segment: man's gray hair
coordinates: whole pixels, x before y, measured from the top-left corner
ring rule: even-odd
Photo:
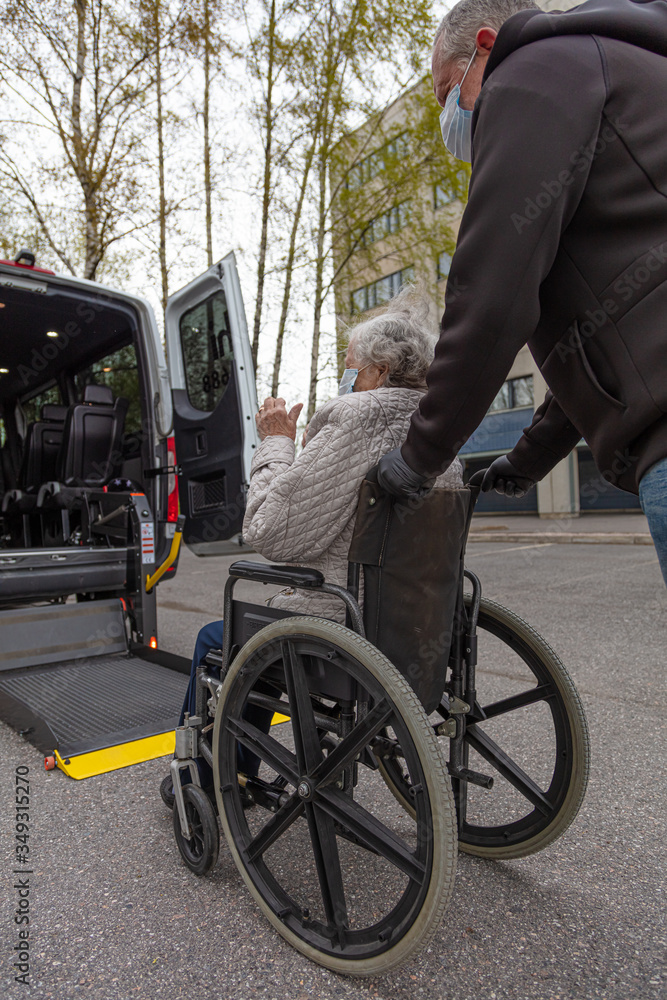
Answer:
[[[443,18],[437,30],[434,42],[434,49],[438,48],[444,62],[467,62],[474,52],[476,35],[480,28],[489,27],[498,31],[504,22],[516,12],[526,9],[540,9],[534,0],[461,0]]]
[[[429,306],[419,286],[407,285],[388,303],[384,312],[353,327],[350,333],[350,339],[358,369],[370,364],[389,369],[383,386],[426,389],[425,375],[433,359],[436,340],[429,316]]]

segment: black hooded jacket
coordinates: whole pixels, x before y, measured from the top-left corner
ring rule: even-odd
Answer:
[[[415,416],[401,453],[413,469],[430,474],[447,466],[484,416],[522,346],[527,343],[551,391],[509,458],[523,476],[540,479],[584,437],[606,479],[635,494],[644,471],[667,454],[667,0],[590,0],[571,12],[551,14],[530,10],[517,13],[502,26],[492,50],[473,117],[473,166],[469,196],[447,285],[446,308],[426,393]]]

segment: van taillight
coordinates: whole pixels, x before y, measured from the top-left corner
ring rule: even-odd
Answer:
[[[176,472],[169,472],[167,479],[168,498],[167,513],[167,522],[177,522],[179,510],[178,487],[178,478]],[[174,436],[167,438],[168,460],[168,465],[175,468],[177,464],[175,442]]]

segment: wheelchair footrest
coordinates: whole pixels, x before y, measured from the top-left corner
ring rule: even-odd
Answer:
[[[487,789],[491,789],[494,784],[494,778],[464,767],[454,767],[450,765],[448,767],[451,778],[457,778]]]
[[[250,802],[254,802],[274,813],[288,800],[289,795],[284,789],[268,783],[257,777],[247,777],[244,784],[242,776],[239,776],[239,782],[244,788],[246,796]]]

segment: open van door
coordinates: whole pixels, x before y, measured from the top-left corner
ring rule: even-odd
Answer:
[[[240,540],[251,458],[258,442],[254,418],[257,402],[249,339],[234,254],[232,253],[168,299],[165,317],[166,340],[172,390],[176,454],[179,467],[179,496],[181,513],[186,515],[183,540],[198,556],[230,553],[229,539]]]

